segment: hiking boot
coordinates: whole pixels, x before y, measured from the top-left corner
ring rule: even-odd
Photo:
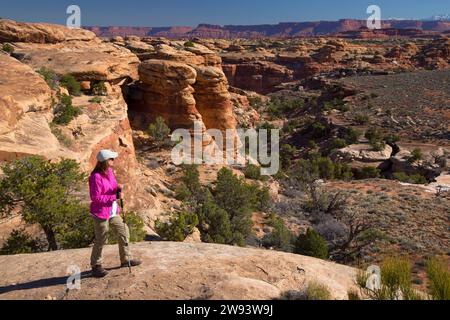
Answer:
[[[108,271],[107,271],[101,266],[96,266],[92,268],[92,276],[95,278],[102,278],[108,275]]]
[[[133,260],[133,259],[128,262],[123,263],[121,264],[121,268],[130,267],[128,266],[134,267],[138,266],[142,264],[142,261],[138,260]]]

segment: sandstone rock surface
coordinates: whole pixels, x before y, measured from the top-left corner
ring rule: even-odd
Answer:
[[[23,23],[11,20],[4,19],[0,19],[0,42],[16,42],[39,43],[55,43],[74,40],[89,41],[97,37],[93,32],[82,29],[69,29],[64,26],[52,24],[38,23]]]
[[[103,43],[99,40],[87,42],[85,41],[75,41],[53,44],[43,44],[17,43],[14,54],[20,60],[36,69],[44,67],[52,70],[60,75],[71,74],[79,81],[111,81],[124,78],[137,79],[137,68],[139,60],[135,54],[131,53],[128,49],[109,43]]]
[[[45,299],[49,296],[56,299],[80,300],[87,299],[126,299],[154,299],[158,300],[173,299],[237,299],[241,300],[262,299],[276,299],[288,291],[303,293],[310,281],[316,281],[327,285],[334,299],[347,299],[347,291],[354,286],[355,269],[308,257],[271,251],[207,244],[196,244],[157,242],[135,244],[131,246],[133,254],[143,260],[143,265],[133,269],[133,273],[129,274],[127,269],[115,269],[119,264],[117,246],[107,246],[104,251],[105,266],[112,268],[110,274],[104,279],[90,279],[89,264],[90,249],[72,250],[30,255],[4,256],[0,257],[0,299]],[[66,293],[67,270],[70,265],[78,266],[82,272],[81,289]]]

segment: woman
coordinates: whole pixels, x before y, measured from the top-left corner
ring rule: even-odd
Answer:
[[[108,273],[102,266],[102,250],[107,241],[109,225],[118,238],[121,267],[136,266],[140,265],[141,261],[131,259],[129,248],[129,232],[128,228],[120,216],[120,210],[117,201],[123,197],[118,191],[124,188],[118,185],[113,171],[114,161],[118,157],[118,153],[113,152],[109,150],[101,150],[97,157],[98,162],[89,179],[90,195],[92,201],[90,209],[91,214],[94,220],[95,240],[92,252],[91,259],[92,272],[94,277],[99,278],[105,277]]]

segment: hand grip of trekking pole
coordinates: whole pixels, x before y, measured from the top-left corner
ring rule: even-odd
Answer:
[[[120,207],[122,211],[122,218],[125,224],[126,222],[125,212],[124,209],[123,200],[121,196],[122,194],[122,189],[120,187],[117,189],[117,193],[116,196],[118,200]]]

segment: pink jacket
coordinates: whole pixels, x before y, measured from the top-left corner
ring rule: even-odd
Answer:
[[[91,202],[90,210],[91,214],[103,220],[109,220],[110,218],[113,205],[114,201],[116,201],[117,195],[118,184],[116,179],[112,168],[109,168],[105,176],[99,173],[92,173],[89,179],[90,194]],[[120,208],[119,207],[117,212],[118,216],[120,212]]]

